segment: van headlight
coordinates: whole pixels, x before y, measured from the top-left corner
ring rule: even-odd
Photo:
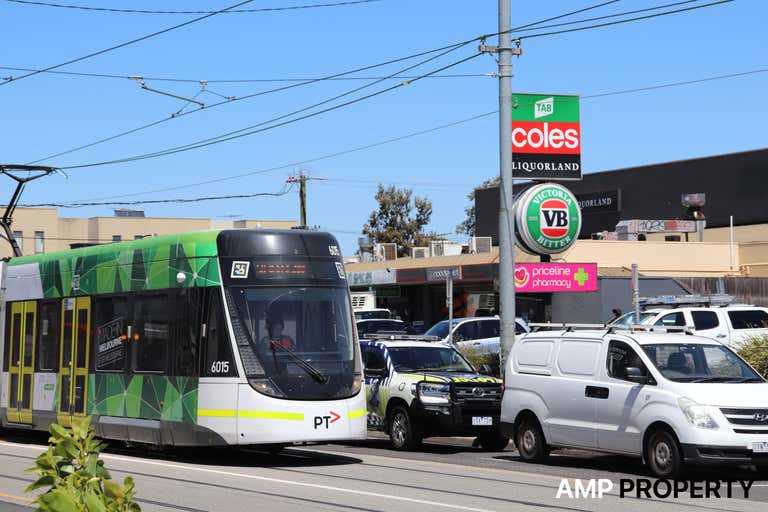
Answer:
[[[694,401],[684,397],[680,397],[678,401],[679,406],[685,416],[691,424],[699,428],[714,429],[718,428],[718,425],[709,413],[709,407],[699,404]]]
[[[417,384],[417,392],[422,403],[427,404],[446,404],[450,402],[450,384],[423,382]]]

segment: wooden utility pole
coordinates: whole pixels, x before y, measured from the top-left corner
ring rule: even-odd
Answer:
[[[289,176],[286,182],[291,184],[298,183],[299,185],[300,211],[300,222],[299,229],[308,229],[307,218],[307,211],[306,182],[312,180],[323,180],[324,178],[311,177],[305,174],[301,168],[298,175]]]

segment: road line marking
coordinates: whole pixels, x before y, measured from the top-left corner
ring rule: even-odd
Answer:
[[[281,484],[291,485],[365,496],[394,500],[473,512],[494,512],[489,509],[482,509],[420,499],[343,488],[332,486],[302,482],[255,475],[203,468],[193,466],[162,462],[105,454],[102,458],[131,463],[138,463],[187,471],[194,471],[225,476],[230,476]]]
[[[32,499],[27,497],[19,496],[11,494],[8,494],[0,492],[0,497],[2,497],[16,500],[25,502],[30,503],[34,502],[34,499]]]
[[[318,449],[317,452],[341,456],[348,456],[366,457],[383,460],[412,464],[431,465],[459,469],[466,472],[467,470],[511,475],[545,479],[559,482],[564,479],[572,479],[576,477],[562,477],[560,476],[503,469],[479,467],[451,463],[402,458],[366,454],[352,453],[329,451]]]

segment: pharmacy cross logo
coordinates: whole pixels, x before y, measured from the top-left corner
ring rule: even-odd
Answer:
[[[579,286],[584,286],[584,284],[588,281],[590,277],[588,273],[585,271],[583,267],[579,267],[577,272],[574,275],[574,280],[578,281]]]

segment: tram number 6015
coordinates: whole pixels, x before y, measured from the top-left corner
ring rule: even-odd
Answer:
[[[219,373],[223,373],[225,374],[229,373],[229,361],[213,361],[211,368],[211,373],[215,374]]]

